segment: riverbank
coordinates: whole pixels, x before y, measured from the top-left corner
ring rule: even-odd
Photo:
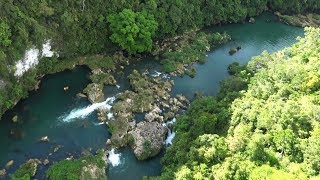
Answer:
[[[297,26],[302,27],[320,27],[320,15],[314,13],[306,14],[288,15],[282,14],[278,12],[275,12],[275,15],[279,17],[280,21],[281,21],[289,25]]]

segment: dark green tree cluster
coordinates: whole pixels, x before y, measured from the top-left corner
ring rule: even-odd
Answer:
[[[153,16],[148,14],[144,11],[145,12],[138,12],[136,13],[129,9],[125,9],[118,14],[113,14],[107,17],[110,24],[110,28],[112,32],[111,39],[114,43],[118,44],[123,48],[121,49],[127,50],[130,54],[141,53],[147,51],[151,51],[152,45],[152,37],[156,30],[158,25]]]
[[[320,72],[318,68],[320,64],[320,37],[320,29],[312,28],[306,28],[306,38],[300,38],[298,43],[287,49],[271,54],[264,52],[259,56],[255,57],[243,68],[234,63],[229,67],[230,73],[234,75],[221,83],[221,89],[217,97],[202,97],[193,102],[189,109],[182,117],[178,118],[177,123],[174,128],[177,134],[173,144],[167,151],[162,161],[164,166],[162,175],[159,179],[304,179],[320,177],[320,166],[319,162],[320,154]]]

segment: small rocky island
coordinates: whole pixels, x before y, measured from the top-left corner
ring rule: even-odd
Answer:
[[[190,102],[184,96],[180,95],[176,97],[171,97],[170,93],[173,85],[173,81],[159,77],[153,77],[148,74],[142,74],[135,70],[128,76],[132,90],[128,90],[123,93],[117,95],[115,102],[110,110],[102,109],[104,108],[98,109],[98,113],[99,119],[107,124],[112,134],[110,141],[108,141],[109,148],[119,148],[129,145],[133,150],[136,156],[140,161],[157,155],[165,144],[165,139],[169,128],[165,124],[165,122],[173,118],[181,112],[181,110],[186,110]],[[84,91],[87,95],[89,100],[93,103],[100,103],[104,101],[104,95],[102,91],[102,87],[96,84],[90,84]],[[134,118],[135,113],[144,113],[145,115],[144,121],[138,122]]]

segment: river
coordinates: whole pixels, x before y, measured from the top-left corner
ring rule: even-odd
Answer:
[[[88,101],[82,98],[78,98],[76,94],[82,91],[89,82],[89,69],[82,67],[47,76],[43,79],[39,91],[31,92],[29,98],[18,103],[15,108],[7,112],[0,122],[0,170],[10,160],[14,160],[14,165],[6,172],[11,173],[22,163],[31,158],[46,159],[50,161],[49,165],[70,156],[79,157],[82,151],[94,152],[98,149],[105,147],[105,142],[111,136],[106,125],[100,125],[95,113],[88,114],[93,110]],[[203,65],[195,64],[197,74],[194,79],[187,76],[172,78],[175,83],[172,94],[182,94],[191,99],[196,91],[200,91],[207,95],[215,95],[219,88],[219,82],[228,76],[227,69],[228,64],[236,61],[242,64],[246,63],[254,56],[258,55],[264,50],[274,52],[289,46],[295,42],[296,36],[303,36],[303,29],[286,25],[276,21],[276,17],[267,12],[256,18],[256,24],[233,24],[204,29],[207,31],[225,31],[231,35],[233,40],[208,52],[207,62]],[[107,173],[110,180],[117,179],[140,179],[144,176],[155,176],[160,174],[161,170],[160,160],[164,152],[148,161],[137,161],[131,149],[124,148],[114,152],[112,156],[113,165],[109,166]],[[125,75],[116,75],[119,87],[113,87],[107,86],[104,90],[106,97],[111,97],[118,93],[130,88],[126,77],[134,68],[142,72],[148,68],[152,75],[161,69],[160,65],[157,61],[150,59],[146,59],[131,65],[125,69]],[[79,109],[89,115],[75,121],[65,122],[64,118],[73,113],[79,113]],[[40,165],[36,178],[41,179],[46,178],[44,173],[48,166]],[[241,46],[241,50],[232,56],[228,53],[230,49]],[[42,136],[47,136],[51,140],[46,143],[38,141]],[[18,116],[19,123],[13,123],[11,120],[14,115]],[[69,92],[62,89],[66,86],[70,86]],[[53,151],[57,146],[60,150]]]

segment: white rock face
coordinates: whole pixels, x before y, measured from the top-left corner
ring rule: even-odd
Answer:
[[[16,64],[16,70],[14,75],[17,77],[21,76],[27,71],[31,68],[38,64],[39,62],[39,50],[37,49],[32,48],[32,49],[27,50],[23,59],[18,61]]]
[[[47,40],[42,46],[42,57],[53,57],[54,53],[54,51],[51,51],[51,40]]]
[[[35,48],[32,48],[26,51],[23,59],[20,60],[15,64],[16,70],[14,74],[16,77],[20,77],[21,76],[31,68],[35,67],[39,62],[39,58],[46,57],[51,57],[55,54],[53,53],[55,52],[51,51],[51,40],[47,40],[42,46],[41,55],[40,57],[40,50]]]

